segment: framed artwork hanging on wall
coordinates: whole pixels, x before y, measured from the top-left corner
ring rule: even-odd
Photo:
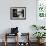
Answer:
[[[13,20],[25,20],[26,18],[26,7],[11,7],[10,10],[10,19]]]
[[[38,0],[37,3],[37,16],[40,18],[46,18],[46,0]]]
[[[37,13],[36,18],[37,16],[36,21],[37,25],[41,25],[45,26],[46,24],[45,25],[46,21],[46,0],[37,0],[37,5],[36,3],[37,7],[36,5],[37,9]]]

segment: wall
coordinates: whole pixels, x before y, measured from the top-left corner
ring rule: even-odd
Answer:
[[[4,34],[2,33],[7,32],[9,31],[10,33],[10,30],[6,30],[12,27],[17,27],[15,26],[19,27],[19,31],[22,32],[30,32],[30,36],[32,36],[32,32],[35,32],[33,31],[32,31],[31,26],[32,24],[36,24],[36,0],[0,0],[0,34]],[[26,20],[10,20],[10,7],[26,7]]]

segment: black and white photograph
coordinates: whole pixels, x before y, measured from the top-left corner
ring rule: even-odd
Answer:
[[[26,7],[11,7],[10,10],[10,19],[13,20],[25,20],[26,18]]]

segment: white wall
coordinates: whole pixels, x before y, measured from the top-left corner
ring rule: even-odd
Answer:
[[[31,36],[32,35],[32,31],[33,32],[31,28],[32,23],[33,24],[36,24],[36,0],[0,0],[0,34],[4,33],[6,30],[12,27],[17,27],[15,26],[19,27],[19,31],[22,32],[30,32]],[[10,20],[10,7],[26,7],[26,20]],[[7,30],[7,32],[8,32],[8,31]]]
[[[28,32],[32,30],[29,30],[31,25],[34,24],[36,24],[36,0],[10,0],[6,1],[8,0],[2,0],[4,1],[1,0],[0,3],[0,33],[4,32],[4,30],[9,28],[18,26],[19,27],[19,31],[22,32]],[[10,7],[26,7],[26,20],[10,20]]]

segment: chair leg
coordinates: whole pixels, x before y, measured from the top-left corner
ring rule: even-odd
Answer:
[[[5,46],[7,46],[7,42],[5,40]]]
[[[5,40],[4,43],[5,41],[5,46],[7,46],[7,32],[5,35]]]

